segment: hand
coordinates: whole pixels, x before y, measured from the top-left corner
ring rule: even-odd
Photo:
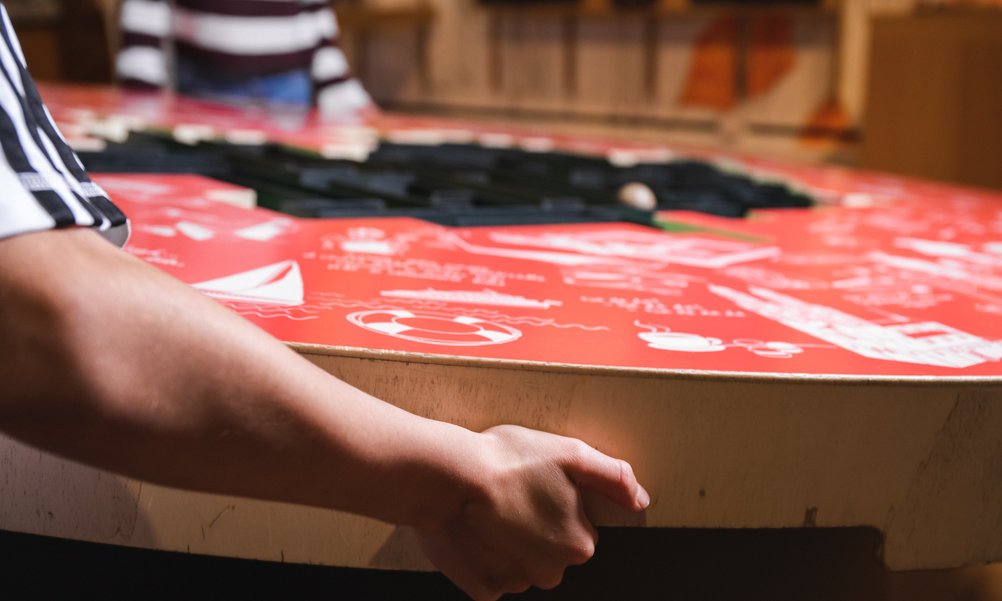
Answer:
[[[459,506],[451,508],[430,523],[415,527],[426,553],[433,563],[458,586],[476,600],[493,600],[505,593],[523,592],[532,586],[548,589],[558,586],[567,566],[585,563],[594,553],[597,535],[583,508],[580,488],[593,489],[630,510],[641,511],[649,505],[649,495],[638,483],[628,462],[609,457],[580,441],[514,426],[500,426],[479,434],[482,450],[463,457],[473,484],[471,492]]]

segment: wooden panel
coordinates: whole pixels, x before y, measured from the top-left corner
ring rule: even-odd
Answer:
[[[490,25],[488,16],[473,6],[475,0],[438,0],[436,7],[437,16],[429,35],[432,85],[431,98],[446,103],[461,99],[482,99],[490,94],[490,74],[488,70],[489,50],[487,43]]]
[[[414,28],[391,28],[369,32],[361,42],[365,58],[360,70],[370,93],[377,102],[382,100],[413,101],[423,98],[425,86],[422,80],[424,69],[422,58],[421,32]]]
[[[640,42],[644,35],[644,20],[639,17],[623,17],[615,20],[593,19],[581,20],[578,31],[578,50],[576,64],[577,99],[572,108],[577,112],[588,114],[617,115],[630,115],[646,104],[645,91],[644,47]]]
[[[565,36],[565,19],[557,17],[534,17],[522,15],[509,15],[503,18],[500,80],[508,106],[530,111],[546,110],[550,111],[562,109],[568,98],[566,83],[567,52],[572,50],[567,47]]]
[[[494,72],[500,65],[500,46],[496,45],[496,20],[479,6],[477,0],[438,0],[433,3],[436,13],[436,19],[430,30],[429,39],[430,68],[432,85],[425,99],[429,102],[447,106],[496,106],[500,104],[499,91],[495,86],[499,79],[499,74]]]
[[[1002,13],[948,14],[878,19],[874,25],[872,64],[861,162],[868,167],[933,178],[998,188],[1002,188],[1002,77]]]

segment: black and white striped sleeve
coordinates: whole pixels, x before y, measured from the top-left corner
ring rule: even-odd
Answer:
[[[63,227],[82,226],[95,228],[111,241],[122,246],[128,237],[129,225],[125,216],[108,198],[105,192],[89,178],[78,158],[59,133],[26,68],[24,57],[5,8],[0,1],[0,147],[0,238],[25,233]]]

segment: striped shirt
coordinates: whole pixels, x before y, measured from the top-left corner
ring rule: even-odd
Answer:
[[[372,101],[357,80],[352,78],[346,58],[338,44],[339,28],[327,0],[123,0],[121,13],[122,47],[117,60],[117,74],[123,83],[133,87],[164,88],[172,85],[174,56],[229,74],[259,76],[300,69],[309,70],[313,83],[315,103],[325,112],[349,112],[369,105]]]
[[[110,240],[123,246],[128,236],[129,226],[125,216],[108,198],[106,193],[89,178],[78,158],[69,147],[57,129],[29,73],[17,38],[13,31],[6,9],[0,0],[0,116],[0,239],[18,234],[72,226],[94,227]]]

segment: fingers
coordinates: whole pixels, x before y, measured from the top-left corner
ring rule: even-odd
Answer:
[[[568,474],[578,485],[599,492],[615,502],[629,509],[640,511],[647,508],[650,503],[650,496],[637,480],[630,464],[625,461],[610,457],[579,441],[573,441],[574,449],[565,466]]]
[[[469,548],[475,543],[467,537],[457,541],[453,535],[443,533],[432,536],[422,536],[421,540],[424,551],[433,564],[462,591],[475,601],[494,601],[507,591],[497,587],[480,573],[484,570],[485,558],[482,549],[477,547]],[[497,561],[492,561],[489,565],[493,567]]]
[[[483,545],[483,541],[464,536],[460,539],[454,538],[460,534],[455,532],[452,536],[422,537],[424,551],[437,567],[463,592],[476,601],[493,601],[506,594],[524,592],[533,586],[543,589],[553,589],[561,583],[566,567],[579,562],[559,557],[562,553],[552,549],[530,559],[531,551],[524,556],[515,556]]]

